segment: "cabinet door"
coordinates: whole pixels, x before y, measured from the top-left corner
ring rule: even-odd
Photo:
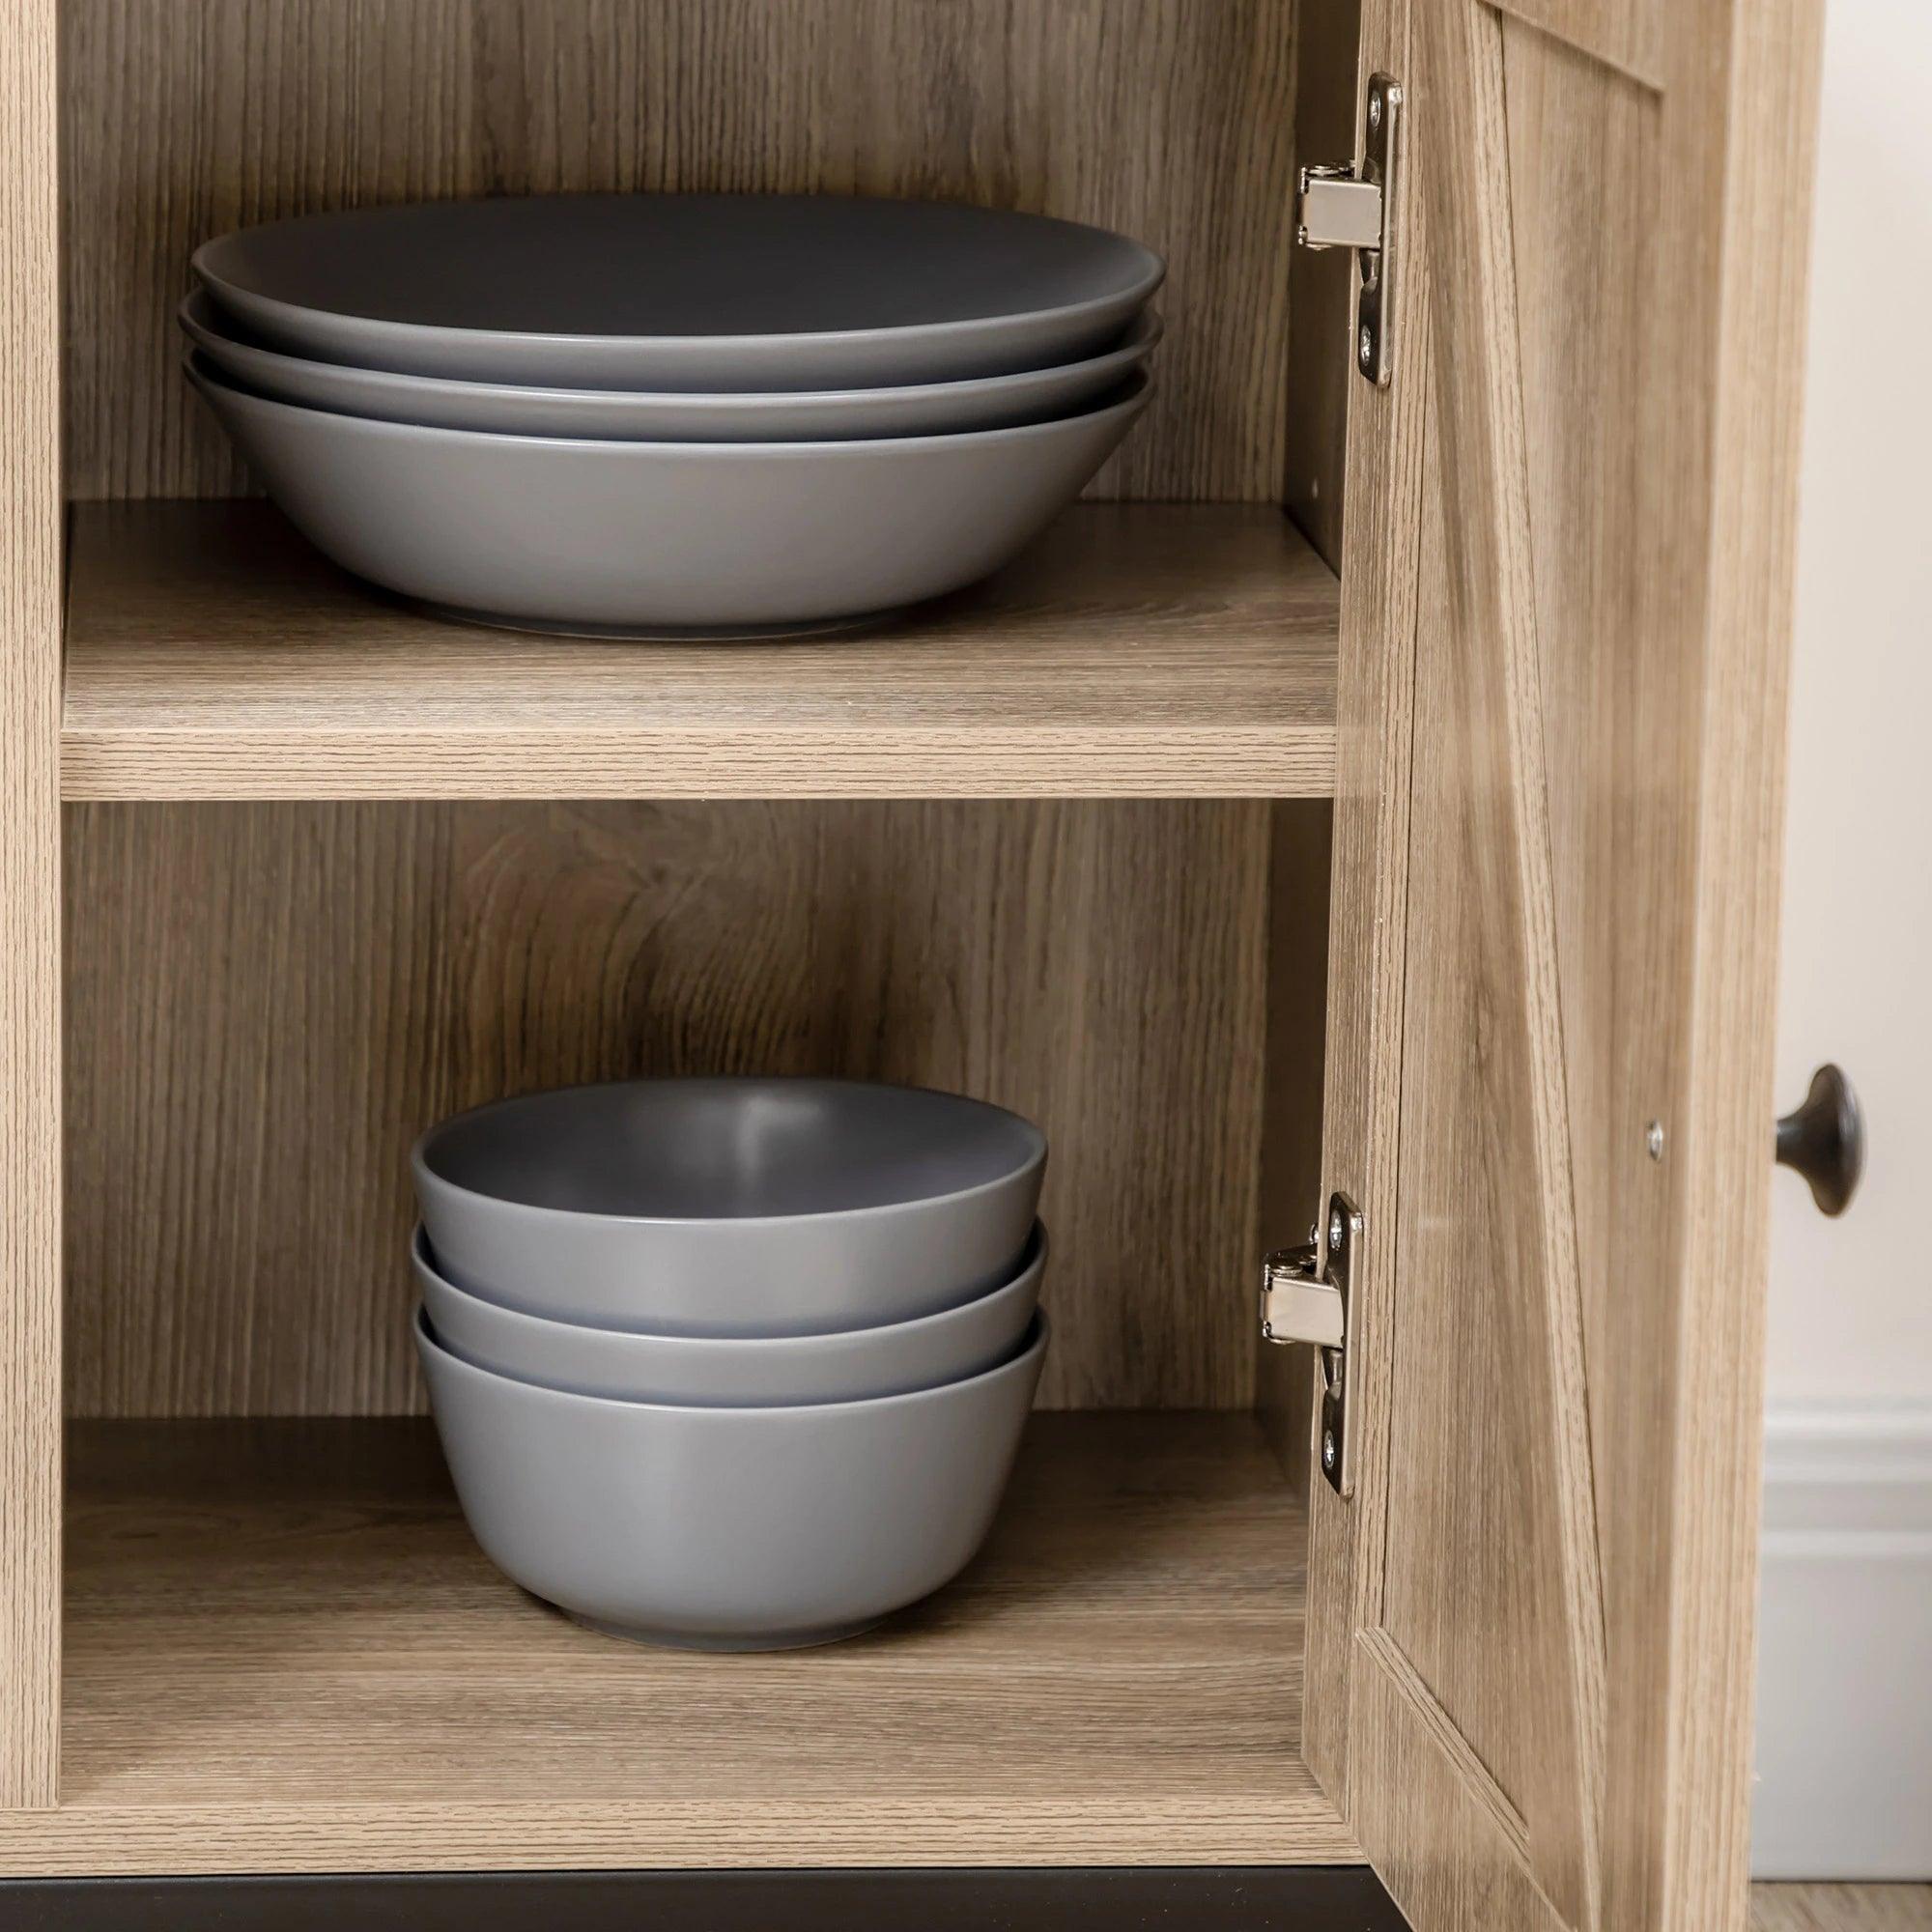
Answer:
[[[1612,1927],[1719,1932],[1745,1914],[1762,1289],[1774,1108],[1770,1082],[1787,622],[1817,14],[1814,0],[1366,0],[1362,64],[1405,84],[1392,384],[1351,385],[1324,1179],[1364,1210],[1348,1370],[1352,1499],[1314,1482],[1307,1755],[1418,1932]]]

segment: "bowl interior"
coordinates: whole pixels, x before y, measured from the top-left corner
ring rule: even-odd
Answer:
[[[962,205],[839,197],[664,194],[497,198],[344,211],[263,224],[215,239],[196,253],[196,270],[215,284],[290,305],[412,326],[563,335],[704,337],[944,326],[967,318],[1043,311],[1152,291],[1160,276],[1160,259],[1127,238],[1073,222]]]
[[[730,1220],[845,1212],[955,1195],[1012,1179],[1044,1159],[1044,1141],[1037,1126],[1007,1111],[961,1095],[863,1083],[810,1080],[717,1079],[643,1081],[557,1091],[497,1103],[448,1122],[426,1136],[417,1157],[434,1179],[488,1198],[582,1214],[655,1220]]]

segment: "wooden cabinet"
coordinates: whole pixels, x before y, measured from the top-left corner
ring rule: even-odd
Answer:
[[[21,1],[0,31],[0,1873],[1372,1863],[1419,1932],[1742,1924],[1776,866],[1816,0],[677,0]],[[268,213],[381,198],[611,185],[815,188],[965,196],[1110,221],[1170,255],[1169,341],[1149,419],[1082,504],[1003,579],[872,636],[801,646],[610,646],[452,628],[371,596],[322,565],[245,487],[176,375],[170,318],[193,242]],[[748,1067],[929,1079],[1021,1106],[1051,1133],[1056,1350],[1007,1518],[969,1577],[875,1638],[808,1656],[716,1660],[618,1648],[546,1613],[488,1569],[453,1511],[407,1350],[407,1145],[438,1112],[517,1087],[628,1071]],[[1384,387],[1354,374],[1355,263],[1293,249],[1295,161],[1330,161],[1376,71],[1404,88]],[[1361,1210],[1346,1363],[1350,1496],[1309,1472],[1310,1361],[1261,1343],[1252,1292],[1264,1250],[1300,1237],[1333,1191]]]

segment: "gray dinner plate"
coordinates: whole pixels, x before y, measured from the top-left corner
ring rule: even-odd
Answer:
[[[534,1316],[462,1290],[439,1272],[425,1232],[417,1228],[411,1254],[432,1329],[449,1352],[478,1367],[554,1388],[615,1399],[714,1406],[779,1406],[860,1400],[931,1387],[980,1374],[1011,1354],[1037,1309],[1045,1264],[1045,1231],[1037,1224],[1019,1271],[1010,1281],[952,1309],[906,1321],[804,1336],[715,1337],[634,1333]]]
[[[448,612],[517,627],[636,636],[753,636],[820,628],[934,597],[978,580],[1009,560],[1075,497],[1145,407],[1149,378],[1137,376],[1122,398],[1085,412],[1025,427],[927,437],[822,442],[677,443],[534,438],[414,426],[312,410],[258,396],[229,384],[196,352],[188,375],[269,494],[314,545],[351,572]]]
[[[1106,348],[1159,287],[1162,260],[1127,237],[1049,217],[952,204],[820,196],[637,194],[499,198],[347,211],[279,220],[215,238],[196,250],[192,267],[220,305],[269,344],[305,357],[449,378],[607,388],[781,390],[902,384],[990,375],[1078,359]]]
[[[466,382],[355,367],[279,354],[238,336],[203,289],[185,299],[178,316],[184,331],[224,374],[245,388],[296,405],[391,421],[496,433],[615,440],[707,441],[812,440],[899,437],[1014,426],[1070,413],[1124,382],[1143,363],[1162,333],[1159,317],[1144,311],[1117,348],[1094,358],[1013,374],[895,388],[688,394],[535,387]]]
[[[740,1077],[646,1079],[536,1093],[486,1105],[431,1128],[412,1154],[418,1201],[440,1273],[473,1293],[551,1319],[660,1335],[757,1336],[822,1334],[909,1320],[957,1306],[1011,1279],[1031,1236],[1047,1152],[1041,1130],[1014,1113],[960,1094],[856,1081]]]
[[[519,1585],[598,1629],[638,1639],[706,1650],[755,1650],[803,1646],[852,1634],[940,1587],[967,1564],[984,1539],[1011,1469],[1047,1348],[1045,1317],[1037,1315],[1027,1342],[1008,1361],[973,1378],[877,1400],[783,1407],[714,1408],[620,1402],[568,1393],[489,1373],[447,1352],[419,1313],[415,1332],[440,1435],[464,1513],[483,1551]]]

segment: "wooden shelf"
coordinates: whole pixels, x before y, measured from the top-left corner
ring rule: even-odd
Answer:
[[[62,1808],[0,1815],[0,1873],[931,1864],[1341,1862],[1361,1856],[1298,1759],[1304,1519],[1249,1413],[1038,1415],[994,1541],[959,1583],[868,1636],[815,1652],[724,1659],[657,1651],[590,1634],[511,1587],[479,1554],[456,1512],[428,1426],[409,1420],[76,1424],[69,1476]]]
[[[1080,505],[1001,577],[872,636],[785,644],[629,644],[539,638],[441,622],[364,588],[327,564],[266,504],[237,501],[78,505],[71,537],[62,764],[66,798],[804,796],[1321,796],[1333,788],[1338,582],[1279,512],[1261,506]]]

